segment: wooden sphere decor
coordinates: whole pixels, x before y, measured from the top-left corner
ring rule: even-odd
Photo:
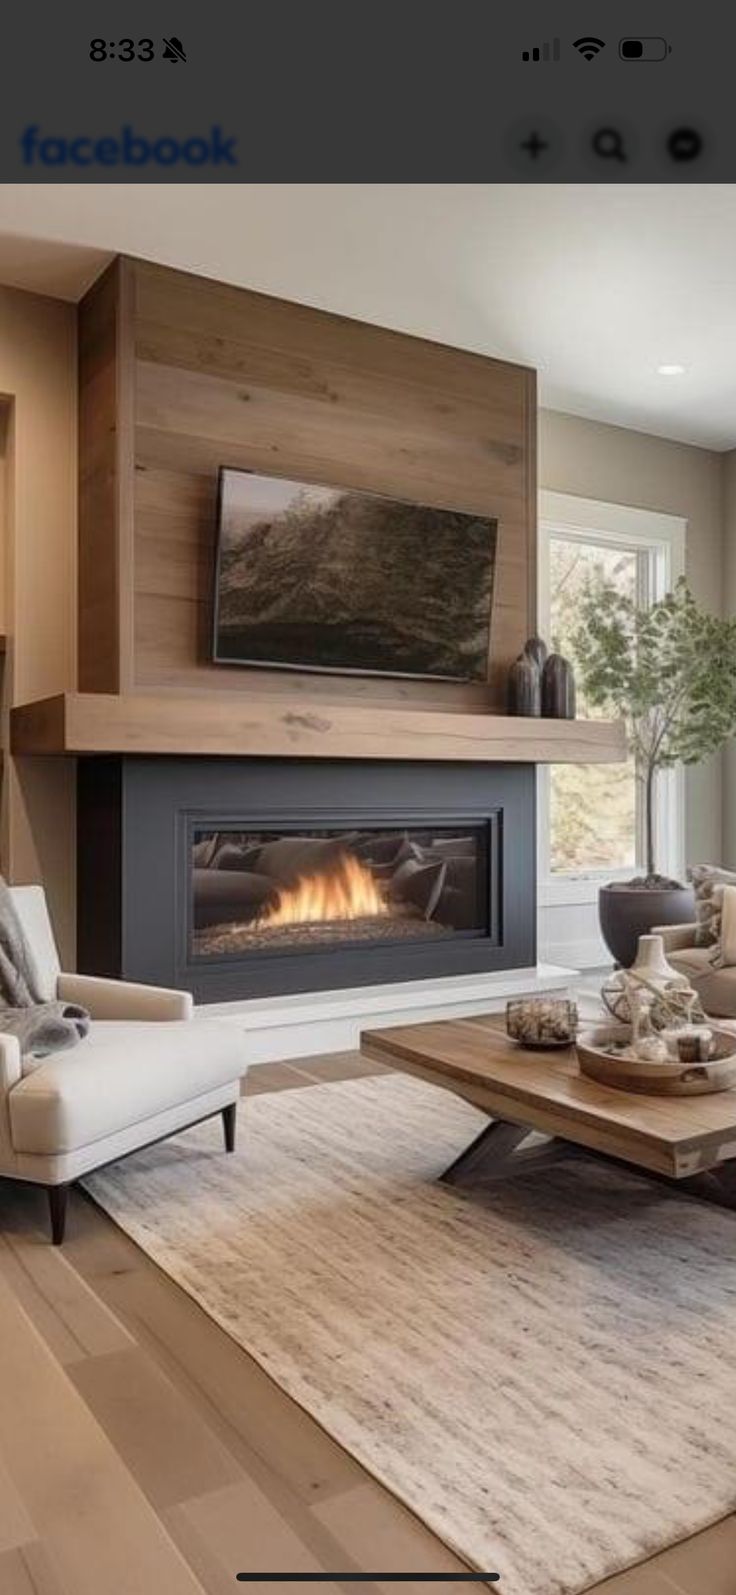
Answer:
[[[540,716],[542,701],[541,676],[539,666],[533,658],[524,652],[517,657],[509,671],[507,687],[507,704],[509,714],[525,716]]]
[[[576,691],[574,674],[571,663],[560,654],[553,653],[547,658],[542,671],[542,714],[547,717],[562,719],[574,719],[576,714]]]

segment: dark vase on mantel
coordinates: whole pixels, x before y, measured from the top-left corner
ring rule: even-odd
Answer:
[[[541,681],[542,715],[551,718],[575,719],[576,711],[576,694],[574,673],[570,662],[561,655],[553,653],[549,655],[544,665]]]
[[[547,645],[542,638],[535,636],[528,639],[524,646],[523,653],[532,659],[537,665],[541,673],[547,659],[549,651]]]
[[[541,676],[539,665],[525,650],[514,662],[509,670],[507,700],[508,711],[510,715],[538,717],[541,713]]]

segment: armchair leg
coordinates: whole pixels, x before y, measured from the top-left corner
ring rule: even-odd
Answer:
[[[66,1184],[47,1187],[48,1193],[52,1240],[53,1245],[61,1245],[64,1239],[66,1222],[68,1191],[70,1187]]]
[[[234,1103],[229,1105],[222,1110],[222,1115],[225,1149],[227,1153],[231,1153],[235,1151],[237,1116],[237,1104]]]

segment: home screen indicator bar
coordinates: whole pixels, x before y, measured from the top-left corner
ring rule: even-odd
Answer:
[[[369,1582],[414,1583],[437,1585],[457,1583],[487,1584],[500,1581],[500,1574],[496,1572],[476,1572],[428,1573],[406,1572],[379,1572],[334,1572],[238,1573],[235,1580],[246,1583],[302,1583],[306,1584],[325,1583],[365,1583]]]

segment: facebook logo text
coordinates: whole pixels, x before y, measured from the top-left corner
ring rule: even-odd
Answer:
[[[88,135],[69,137],[42,134],[38,125],[30,125],[21,133],[20,142],[24,165],[31,166],[37,164],[49,167],[68,166],[116,166],[143,167],[149,165],[168,167],[178,164],[190,166],[235,166],[239,163],[235,152],[236,138],[225,136],[220,126],[214,125],[207,136],[176,138],[168,136],[152,139],[140,135],[129,125],[124,125],[117,136],[92,137]]]

